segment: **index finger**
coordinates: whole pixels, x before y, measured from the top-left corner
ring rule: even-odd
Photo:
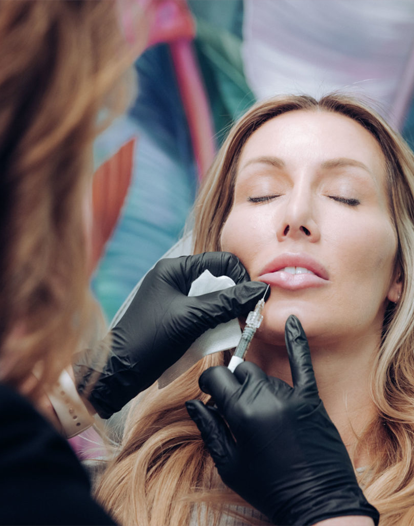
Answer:
[[[231,278],[236,284],[251,280],[246,270],[240,261],[235,255],[228,252],[205,252],[205,253],[189,256],[185,260],[185,272],[189,279],[193,280],[202,274],[205,270],[209,270],[214,276],[218,276],[225,275]]]
[[[311,358],[309,346],[305,333],[299,320],[295,315],[290,315],[285,326],[285,339],[291,370],[293,383],[294,387],[307,396],[318,396],[318,391]]]

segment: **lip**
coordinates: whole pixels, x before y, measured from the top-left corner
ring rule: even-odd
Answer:
[[[325,285],[329,282],[329,274],[325,267],[312,257],[304,253],[285,253],[272,260],[259,273],[258,280],[269,284],[275,286],[289,290],[298,290],[306,288],[313,288]],[[279,272],[286,267],[301,267],[310,270],[314,274],[292,274],[285,272]]]

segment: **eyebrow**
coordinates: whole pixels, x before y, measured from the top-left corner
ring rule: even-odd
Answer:
[[[248,166],[252,164],[267,164],[273,166],[277,168],[284,168],[285,164],[283,160],[277,157],[269,156],[260,156],[262,157],[257,157],[249,160],[241,167],[240,171],[241,171]]]
[[[350,166],[362,168],[370,174],[372,173],[367,166],[363,163],[354,159],[340,157],[342,158],[337,158],[328,160],[321,163],[320,167],[327,170],[332,169],[346,167]],[[240,170],[241,171],[248,166],[252,164],[267,164],[277,168],[281,169],[285,167],[285,162],[281,159],[277,157],[269,156],[263,156],[261,157],[253,158],[246,162]]]
[[[369,168],[363,163],[354,159],[346,158],[336,158],[338,159],[333,159],[325,161],[321,164],[321,168],[326,169],[331,169],[345,167],[350,166],[362,168],[370,174],[372,173]]]

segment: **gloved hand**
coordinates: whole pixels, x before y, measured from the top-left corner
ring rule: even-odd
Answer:
[[[299,320],[290,315],[285,328],[285,338],[293,379],[294,388],[277,378],[267,376],[259,367],[252,363],[245,362],[236,368],[233,375],[226,367],[212,367],[202,374],[199,381],[202,390],[211,395],[217,405],[217,409],[204,406],[200,401],[187,402],[188,412],[199,428],[203,439],[225,484],[269,518],[274,524],[283,525],[308,526],[329,518],[356,515],[370,516],[377,526],[380,517],[376,509],[368,503],[358,485],[352,464],[338,431],[330,419],[318,394],[307,339]]]
[[[107,364],[88,397],[89,400],[102,418],[108,418],[123,407],[126,403],[157,380],[161,374],[180,358],[197,338],[207,330],[246,313],[252,309],[266,290],[266,284],[258,282],[251,282],[247,272],[236,256],[225,252],[214,252],[190,256],[160,260],[147,275],[124,315],[116,326],[112,329],[113,343]],[[220,291],[194,297],[187,296],[193,281],[207,269],[215,276],[226,275],[233,279],[237,286]],[[93,372],[80,357],[74,368],[79,393],[84,389],[89,375]]]

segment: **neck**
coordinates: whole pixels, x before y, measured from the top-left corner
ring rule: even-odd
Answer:
[[[331,419],[337,428],[345,445],[356,467],[363,467],[369,463],[369,457],[367,453],[362,451],[357,452],[355,447],[359,438],[370,423],[375,419],[377,412],[370,394],[370,380],[375,356],[379,347],[379,340],[371,338],[360,338],[356,341],[345,341],[327,346],[310,345],[313,366],[320,396]],[[292,381],[289,362],[285,347],[272,346],[256,339],[252,344],[248,354],[248,360],[254,362],[264,370],[268,375],[278,377],[292,386]]]

